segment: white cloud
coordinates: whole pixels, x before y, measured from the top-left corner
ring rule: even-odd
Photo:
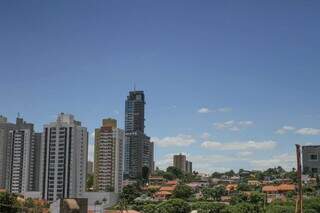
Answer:
[[[235,161],[233,160],[237,159],[237,158],[225,155],[190,155],[189,159],[193,162],[196,163],[201,164],[211,162],[219,163]]]
[[[170,106],[166,109],[171,110],[176,109],[178,107],[175,105],[171,105],[173,106]]]
[[[260,169],[258,170],[265,169],[280,166],[287,170],[291,170],[294,166],[295,168],[295,160],[296,162],[295,156],[294,154],[290,154],[287,153],[275,156],[274,156],[269,159],[257,160],[251,160],[250,162],[255,169]]]
[[[215,155],[217,154],[203,155],[192,155],[194,154],[187,155],[187,159],[193,163],[193,169],[199,172],[209,173],[209,174],[216,171],[223,172],[231,170],[231,169],[236,170],[240,168],[249,169],[265,170],[266,169],[275,167],[280,166],[287,170],[291,170],[295,165],[295,155],[286,153],[278,155],[272,156],[266,159],[254,159],[250,152],[240,152],[245,156],[231,154]],[[158,167],[164,170],[173,164],[173,154],[166,154],[161,158],[156,161]]]
[[[285,134],[291,131],[294,131],[296,128],[292,126],[283,126],[283,127],[277,130],[276,131],[277,134]]]
[[[201,139],[205,140],[209,140],[210,136],[211,136],[210,133],[206,132],[205,132],[201,135]]]
[[[211,111],[207,108],[203,107],[204,108],[200,108],[198,111],[198,113],[208,113]]]
[[[276,133],[279,134],[285,134],[291,132],[293,132],[297,134],[304,135],[320,135],[320,129],[312,128],[303,128],[297,129],[296,127],[290,126],[283,126],[283,127],[277,130]]]
[[[228,107],[224,107],[215,109],[210,109],[206,107],[201,107],[203,108],[198,109],[198,113],[209,113],[222,112],[220,113],[228,112],[232,111],[232,108]]]
[[[232,170],[230,169],[228,165],[224,166],[223,164],[231,164],[234,162],[246,161],[246,159],[242,157],[231,155],[187,155],[187,160],[191,161],[193,164],[193,169],[199,172],[207,173],[211,173],[215,171],[223,172]],[[157,160],[156,162],[158,167],[161,169],[165,170],[168,166],[172,166],[173,162],[173,155],[175,154],[167,154],[162,158]]]
[[[196,141],[194,137],[190,135],[180,134],[179,135],[171,137],[166,137],[162,138],[154,137],[151,139],[153,142],[161,147],[168,147],[173,146],[184,147],[189,146],[194,143]]]
[[[253,125],[253,122],[251,121],[237,121],[232,120],[228,121],[219,123],[215,123],[213,124],[216,129],[226,129],[232,131],[239,131],[243,129],[247,128]]]
[[[165,155],[165,157],[161,159],[156,161],[156,166],[157,166],[161,169],[165,170],[168,167],[173,165],[173,162],[172,155]]]
[[[300,128],[302,129],[298,129],[295,133],[303,135],[320,135],[320,129],[310,128]]]
[[[262,150],[270,149],[268,150],[275,148],[277,144],[275,141],[264,141],[260,142],[252,141],[242,142],[224,143],[213,141],[206,141],[201,144],[201,147],[206,148],[224,150],[259,150],[264,149]]]
[[[250,156],[254,153],[250,151],[241,151],[243,152],[239,152],[238,155],[238,156],[243,157],[245,157]]]
[[[241,160],[232,156],[222,155],[192,155],[187,159],[190,160],[193,164],[193,169],[199,172],[207,173],[211,173],[215,171],[223,172],[227,171],[231,170],[225,166],[223,166],[224,163],[229,164],[233,162],[233,161],[237,161]]]
[[[190,156],[186,153],[182,152],[183,153],[172,153],[166,154],[162,157],[164,158],[158,159],[156,161],[156,167],[157,165],[160,169],[164,169],[164,170],[168,167],[173,165],[173,156],[177,154],[182,154],[188,156],[186,157]]]
[[[222,108],[220,108],[215,111],[219,112],[228,112],[232,111],[232,108],[226,107]]]

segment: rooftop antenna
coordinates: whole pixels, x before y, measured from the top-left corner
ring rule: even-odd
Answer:
[[[136,90],[136,83],[135,82],[133,84],[134,88],[133,88],[135,92]]]

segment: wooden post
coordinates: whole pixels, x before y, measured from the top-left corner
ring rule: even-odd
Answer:
[[[301,162],[301,146],[297,144],[296,143],[296,147],[297,163],[297,181],[298,193],[296,203],[296,213],[303,213],[303,200],[302,183],[302,179]]]

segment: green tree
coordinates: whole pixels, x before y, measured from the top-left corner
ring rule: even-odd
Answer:
[[[287,171],[284,175],[285,178],[289,178],[290,179],[295,183],[297,183],[297,173],[295,168],[292,168],[292,170],[288,172]]]
[[[264,202],[265,194],[256,192],[254,192],[250,195],[249,196],[249,202],[256,205],[259,205],[263,206]]]
[[[169,172],[165,172],[164,171],[163,176],[166,180],[175,180],[177,178],[173,173]]]
[[[90,188],[94,187],[93,186],[94,178],[93,174],[87,174],[86,185],[87,190],[90,191]]]
[[[295,207],[293,206],[287,206],[275,205],[271,205],[267,207],[266,212],[267,213],[294,213],[295,211]]]
[[[16,199],[17,197],[13,194],[12,194],[5,192],[0,192],[0,212],[13,213],[19,212],[18,211],[17,207],[18,205]]]
[[[156,211],[155,209],[154,213],[190,213],[191,209],[191,207],[188,203],[181,199],[173,199],[163,202],[156,206]]]
[[[317,212],[320,212],[320,197],[311,197],[313,198],[305,199],[304,202],[304,209],[307,210],[313,210]]]
[[[154,170],[154,175],[157,176],[163,176],[165,172],[165,171],[159,169],[159,167],[156,167],[155,172]]]
[[[222,174],[218,172],[213,172],[215,173],[212,173],[211,177],[214,178],[221,178],[223,174]]]
[[[232,196],[231,199],[230,204],[233,205],[240,204],[238,203],[248,202],[248,196],[244,195],[246,194],[240,193],[239,194]]]
[[[121,213],[125,212],[124,211],[124,209],[127,213],[128,209],[128,203],[126,199],[120,199],[118,206],[119,209]]]
[[[133,203],[134,199],[135,199],[141,195],[139,186],[135,185],[128,185],[124,187],[121,194],[120,195],[120,199],[122,200],[126,200],[126,202],[130,204]]]
[[[197,202],[193,204],[192,207],[193,210],[197,210],[198,212],[199,213],[220,213],[222,210],[226,208],[226,206],[225,204],[209,202]]]
[[[183,176],[183,172],[179,169],[175,167],[171,166],[167,168],[167,172],[171,173],[172,174],[178,178],[181,179]]]
[[[147,204],[143,206],[143,213],[154,213],[156,210],[156,205],[154,204]]]
[[[179,184],[173,192],[173,196],[176,198],[184,199],[185,200],[189,198],[190,198],[193,193],[192,188],[190,186],[182,184]]]
[[[241,182],[238,186],[237,190],[240,191],[250,191],[251,190],[249,185],[247,183],[243,182]]]
[[[32,198],[27,198],[25,201],[24,206],[27,208],[34,208],[35,206]]]
[[[181,177],[182,182],[187,183],[189,183],[197,179],[197,176],[192,173],[185,173],[182,177],[182,179]]]
[[[240,203],[233,206],[229,206],[221,212],[226,213],[262,213],[264,212],[263,208],[249,203]]]
[[[216,186],[218,187],[210,188],[205,188],[202,190],[202,194],[203,194],[205,200],[211,200],[220,201],[221,197],[221,196],[226,195],[226,191],[224,186]]]
[[[224,173],[224,175],[228,176],[229,177],[235,176],[236,173],[232,170],[229,171]]]

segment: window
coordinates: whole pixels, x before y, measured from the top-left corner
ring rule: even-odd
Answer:
[[[318,155],[316,154],[311,154],[310,156],[310,160],[318,160]]]
[[[311,169],[312,173],[318,173],[318,168],[313,168]]]

